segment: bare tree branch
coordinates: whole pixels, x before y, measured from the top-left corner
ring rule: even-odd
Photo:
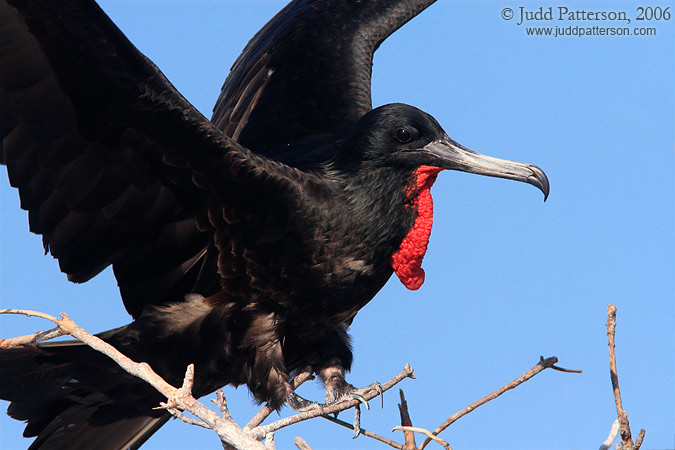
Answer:
[[[609,434],[607,438],[600,447],[599,450],[606,450],[610,449],[615,440],[619,433],[619,422],[617,418],[613,423]]]
[[[582,370],[576,369],[569,369],[563,368],[553,365],[547,368],[549,368],[553,370],[562,372],[567,373],[582,373]]]
[[[399,389],[401,403],[398,405],[400,414],[401,422],[401,426],[406,427],[412,427],[412,422],[409,413],[407,404],[403,390]],[[404,450],[415,450],[417,447],[415,440],[415,435],[413,430],[405,430],[404,433]]]
[[[639,450],[642,444],[646,433],[644,429],[641,429],[635,442],[635,450]]]
[[[440,444],[447,450],[452,450],[449,444],[443,440],[434,435],[428,430],[422,428],[409,426],[397,426],[391,430],[394,431],[400,430],[406,432],[415,432],[419,433],[424,434],[434,441]]]
[[[306,441],[300,437],[296,437],[294,442],[296,446],[300,450],[312,450],[312,449]]]
[[[66,314],[62,314],[60,319],[40,312],[14,309],[0,309],[0,314],[19,314],[44,318],[56,324],[57,328],[47,331],[0,341],[0,348],[31,345],[51,338],[68,334],[111,358],[127,372],[144,380],[168,398],[160,406],[185,423],[215,430],[226,448],[275,450],[274,432],[285,427],[320,416],[335,423],[377,440],[397,449],[404,450],[416,449],[414,433],[422,433],[429,437],[418,447],[422,450],[433,440],[450,450],[449,444],[436,436],[460,418],[486,403],[527,381],[547,368],[565,372],[581,372],[554,366],[558,361],[557,357],[541,358],[538,364],[515,380],[451,416],[433,432],[413,426],[404,394],[400,390],[401,402],[399,406],[401,425],[393,429],[404,431],[406,444],[401,444],[361,428],[357,419],[356,426],[330,416],[359,405],[361,399],[355,399],[296,414],[264,426],[259,425],[274,411],[267,406],[261,409],[243,429],[236,424],[228,410],[226,400],[222,390],[218,390],[214,402],[219,408],[221,416],[193,398],[194,365],[188,366],[182,386],[178,388],[173,387],[155,373],[148,364],[135,362],[123,355],[110,345],[76,325]],[[614,352],[615,307],[612,315],[610,306],[608,313],[608,335],[610,339],[610,363],[618,413],[620,421],[623,413],[627,427],[627,418],[621,404]],[[380,386],[379,390],[374,388],[363,395],[363,399],[370,400],[388,390],[406,378],[415,378],[411,367],[407,363],[401,373]],[[291,381],[294,389],[313,377],[311,370],[304,370]],[[634,445],[632,441],[621,442],[625,450],[638,450],[645,435],[642,429]],[[295,444],[300,448],[310,447],[299,437]],[[191,413],[196,419],[186,416],[183,411]],[[625,439],[622,424],[622,439]],[[632,439],[628,428],[628,439]]]
[[[191,389],[194,375],[194,368],[188,370],[182,387],[178,389],[172,386],[155,373],[147,363],[137,363],[122,354],[109,344],[76,325],[66,314],[62,313],[60,319],[50,315],[33,311],[12,309],[1,309],[0,314],[17,314],[40,317],[53,322],[65,334],[69,334],[94,349],[108,356],[127,372],[144,380],[169,399],[166,404],[169,408],[188,411],[216,432],[223,441],[237,448],[257,450],[262,450],[267,448],[255,439],[248,435],[229,417],[222,417],[196,400],[187,389]],[[181,418],[186,416],[180,414]]]
[[[498,397],[507,391],[513,389],[532,378],[547,368],[553,368],[558,361],[557,357],[554,356],[546,359],[540,356],[540,361],[528,371],[516,379],[499,389],[486,396],[451,416],[432,433],[435,437],[436,436],[460,418],[486,403]],[[420,450],[425,448],[431,442],[432,438],[428,438],[420,445]],[[566,368],[561,370],[568,371]]]
[[[403,445],[399,443],[387,438],[372,432],[363,428],[359,428],[359,434],[379,441],[392,447],[399,450],[405,450]],[[343,421],[332,416],[322,416],[323,418],[348,429],[353,430],[353,424]]]
[[[266,434],[291,425],[320,416],[338,413],[354,407],[360,403],[360,399],[353,399],[351,400],[342,402],[307,411],[285,418],[264,426],[260,426],[250,430],[249,432],[255,439]],[[407,363],[400,373],[385,383],[381,385],[382,392],[387,391],[406,378],[414,378],[413,374],[413,370]],[[366,400],[371,400],[381,394],[374,388],[363,395]]]
[[[182,413],[179,409],[175,408],[164,402],[160,402],[160,407],[153,409],[166,409],[170,414],[183,422],[187,424],[201,427],[206,429],[210,429],[209,425],[204,422],[200,420],[191,418]]]
[[[610,363],[610,375],[612,383],[618,419],[620,424],[620,432],[622,440],[621,444],[621,448],[625,450],[639,450],[645,433],[642,429],[635,444],[633,442],[628,417],[622,405],[622,400],[619,386],[618,373],[616,364],[615,343],[616,319],[617,309],[614,304],[610,304],[607,309],[607,321],[606,325],[608,338],[609,355]]]
[[[16,314],[39,317],[50,321],[58,326],[54,330],[0,341],[2,348],[30,345],[56,336],[69,335],[79,340],[95,350],[108,356],[127,372],[144,380],[168,398],[159,406],[186,423],[214,430],[219,436],[225,448],[275,449],[274,432],[290,425],[322,415],[338,413],[358,405],[360,400],[356,399],[305,412],[277,421],[265,426],[258,426],[270,413],[270,407],[263,408],[250,422],[246,431],[241,429],[234,421],[228,410],[225,397],[220,389],[217,393],[217,398],[213,401],[218,407],[222,415],[219,415],[195,399],[191,393],[194,380],[194,366],[189,364],[181,388],[176,388],[158,376],[146,362],[138,363],[125,356],[109,344],[78,326],[64,313],[60,314],[60,319],[45,313],[27,310],[11,309],[0,309],[0,314]],[[407,363],[402,372],[381,386],[381,390],[376,389],[366,392],[363,398],[370,400],[394,386],[405,378],[414,378],[413,370]],[[294,380],[294,388],[313,377],[311,373],[303,372]],[[186,410],[198,419],[192,419],[182,412]],[[265,444],[259,443],[264,439]]]
[[[66,335],[63,331],[57,327],[46,331],[41,331],[28,335],[7,339],[0,339],[0,349],[7,349],[15,347],[32,345]]]

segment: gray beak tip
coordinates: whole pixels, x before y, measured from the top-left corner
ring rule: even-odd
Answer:
[[[544,195],[544,201],[545,203],[549,195],[550,189],[550,184],[548,179],[546,175],[543,170],[538,167],[534,165],[530,165],[530,169],[532,170],[533,174],[528,180],[529,183],[535,186],[541,190]]]

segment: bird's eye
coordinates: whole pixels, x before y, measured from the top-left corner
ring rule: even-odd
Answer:
[[[403,143],[407,143],[412,141],[418,132],[414,128],[402,127],[395,130],[395,137],[399,142]]]

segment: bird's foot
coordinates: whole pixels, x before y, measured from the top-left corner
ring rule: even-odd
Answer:
[[[381,396],[382,392],[381,385],[377,382],[363,388],[357,388],[345,380],[345,368],[338,362],[332,361],[322,367],[318,373],[325,386],[326,392],[325,396],[326,404],[336,404],[345,401],[356,399],[370,410],[368,402],[365,398],[366,393],[372,390],[376,390]]]
[[[286,398],[286,404],[294,410],[301,412],[309,411],[318,408],[323,413],[323,405],[319,403],[313,401],[307,400],[301,397],[294,392],[291,391]]]
[[[333,379],[331,385],[326,386],[326,405],[332,405],[356,399],[368,409],[370,409],[370,405],[365,397],[368,392],[375,391],[382,397],[383,392],[379,382],[372,383],[371,385],[361,388],[357,388],[344,380],[345,379],[337,380]]]
[[[358,399],[359,403],[354,406],[355,415],[354,419],[353,428],[355,433],[354,438],[358,437],[361,431],[360,422],[360,414],[361,416],[360,404],[365,405],[367,409],[371,409],[365,396],[371,391],[375,391],[382,397],[383,392],[380,383],[376,382],[363,388],[357,388],[347,382],[341,377],[334,377],[326,385],[326,403],[322,404],[304,399],[291,390],[286,397],[286,404],[296,411],[303,412],[318,409],[322,414],[325,407],[336,405]],[[336,418],[338,413],[334,413]]]
[[[362,404],[369,410],[370,406],[365,396],[371,391],[377,391],[382,399],[383,392],[380,383],[376,382],[363,388],[357,388],[344,380],[344,378],[333,378],[326,385],[326,406],[331,406],[346,402],[353,400],[357,400],[360,402],[354,406],[354,423],[353,421],[354,438],[358,437],[361,431],[360,422],[361,411],[359,406]],[[339,413],[335,413],[336,419]]]

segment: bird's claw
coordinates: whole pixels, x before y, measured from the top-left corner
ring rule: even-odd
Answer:
[[[358,400],[360,404],[362,404],[369,410],[370,406],[365,396],[368,392],[375,390],[382,398],[383,391],[379,382],[372,383],[372,384],[363,388],[357,388],[347,382],[343,382],[339,387],[333,389],[326,394],[327,400],[326,405],[333,405],[353,400]]]
[[[355,391],[350,394],[351,398],[351,399],[355,399],[365,406],[367,410],[371,410],[368,402],[363,395]]]
[[[369,404],[365,397],[366,393],[370,391],[375,390],[381,398],[383,409],[383,390],[379,382],[375,382],[370,385],[363,388],[357,389],[350,385],[353,389],[344,395],[342,401],[348,401],[352,399],[358,400],[361,403],[354,406],[355,414],[353,427],[354,433],[353,439],[355,439],[359,436],[361,431],[360,422],[361,411],[360,408],[360,404],[362,404],[369,410],[370,408]]]
[[[355,414],[353,426],[354,434],[353,439],[356,439],[360,434],[361,430],[360,423],[360,419],[361,411],[359,406],[358,403],[355,407]]]
[[[380,383],[379,382],[375,382],[370,385],[363,388],[366,392],[372,390],[376,390],[381,400],[381,408],[384,408],[384,398],[383,396],[384,392]]]

